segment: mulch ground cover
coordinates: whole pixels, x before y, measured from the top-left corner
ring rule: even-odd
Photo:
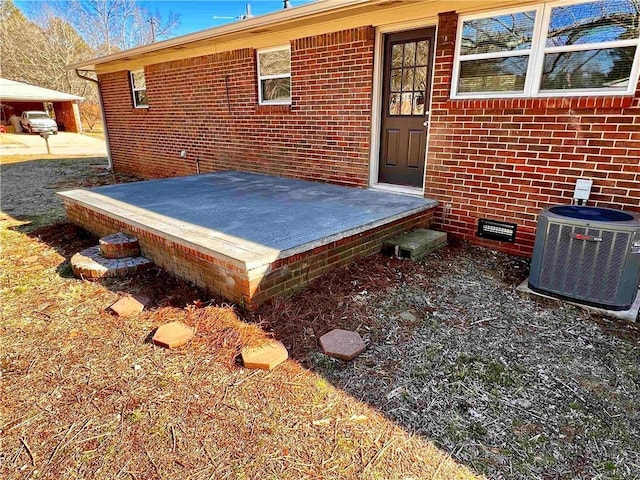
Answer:
[[[374,255],[323,277],[292,298],[275,300],[253,313],[244,312],[156,268],[129,279],[88,282],[73,278],[68,262],[70,256],[98,240],[70,223],[59,223],[61,206],[52,194],[59,185],[67,189],[123,179],[95,173],[88,160],[85,167],[75,177],[70,166],[30,164],[40,175],[29,175],[31,189],[46,197],[28,204],[29,190],[10,187],[23,196],[0,220],[2,317],[0,328],[0,478],[148,478],[347,479],[516,478],[520,479],[640,478],[640,346],[638,324],[610,321],[562,303],[521,296],[514,288],[527,276],[527,261],[457,242],[419,263]],[[242,346],[259,344],[273,337],[283,341],[292,358],[272,372],[245,370],[237,360]],[[317,338],[334,327],[359,331],[369,347],[353,362],[342,362],[321,354]],[[196,329],[195,340],[178,350],[163,350],[148,341],[157,325],[179,320]],[[149,310],[123,320],[105,309],[126,291],[151,297]]]

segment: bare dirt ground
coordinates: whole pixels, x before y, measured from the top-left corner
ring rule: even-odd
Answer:
[[[66,220],[62,201],[54,192],[85,186],[118,183],[135,180],[131,177],[106,173],[107,160],[103,157],[78,158],[74,157],[51,158],[35,155],[3,157],[0,163],[0,203],[3,213],[29,222],[29,228],[36,227]]]
[[[79,249],[96,243],[96,239],[69,224],[61,223],[61,206],[52,193],[57,189],[127,180],[92,169],[92,159],[76,163],[48,160],[2,165],[1,273],[2,319],[0,326],[0,478],[429,479],[477,478],[552,479],[640,479],[640,337],[637,324],[606,321],[571,306],[519,296],[514,287],[527,275],[526,261],[467,245],[454,245],[418,263],[376,256],[327,275],[293,298],[278,300],[249,315],[156,269],[131,280],[89,283],[72,278],[67,259]],[[271,335],[285,342],[293,359],[272,372],[251,372],[237,365],[237,354],[242,345],[259,343]],[[368,343],[368,350],[353,362],[336,361],[318,352],[317,338],[334,327],[358,330]],[[196,339],[181,350],[167,351],[148,344],[148,336],[159,324],[178,319],[197,328]],[[124,321],[104,311],[124,291],[144,294],[152,298],[151,310]]]
[[[67,155],[82,156],[106,156],[106,144],[104,140],[104,135],[100,135],[90,134],[86,135],[68,132],[59,132],[58,134],[49,136],[48,141],[51,154],[47,154],[46,141],[37,134],[19,133],[3,133],[0,137],[0,157],[14,157],[18,155],[36,155],[54,158]]]

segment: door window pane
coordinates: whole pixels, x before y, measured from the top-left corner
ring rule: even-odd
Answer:
[[[415,94],[414,95],[413,102],[414,100],[413,109],[413,115],[423,115],[424,113],[425,95],[420,92]]]
[[[411,115],[412,113],[412,108],[413,94],[411,93],[402,93],[401,106],[401,115]]]
[[[396,68],[398,67],[402,67],[403,57],[403,44],[397,44],[392,46],[392,67]]]
[[[403,66],[411,66],[415,65],[416,43],[414,42],[404,44],[404,55]]]
[[[428,65],[429,53],[429,41],[425,40],[426,41],[421,41],[417,43],[417,48],[416,65]]]
[[[413,81],[414,73],[412,68],[410,68],[403,71],[402,91],[413,91]]]
[[[396,116],[396,115],[400,115],[400,94],[398,93],[393,93],[390,95],[389,106],[389,115]]]
[[[394,92],[398,92],[402,90],[402,69],[393,69],[391,72],[391,91]]]
[[[419,67],[415,69],[414,86],[414,90],[424,92],[426,91],[427,67]]]

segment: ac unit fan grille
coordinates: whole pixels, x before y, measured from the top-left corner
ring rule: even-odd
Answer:
[[[549,222],[544,249],[539,288],[565,296],[596,303],[608,303],[616,294],[623,269],[631,237],[630,232],[603,230]],[[601,239],[601,241],[586,241],[573,238],[577,233]]]

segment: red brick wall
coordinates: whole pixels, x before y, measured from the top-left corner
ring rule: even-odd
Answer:
[[[54,102],[54,108],[56,116],[56,122],[64,124],[64,130],[68,132],[73,132],[77,133],[79,131],[73,109],[73,102]]]
[[[640,212],[640,89],[634,97],[586,97],[535,99],[449,100],[457,23],[456,13],[440,14],[438,34],[430,135],[426,175],[426,196],[442,201],[434,220],[434,226],[472,241],[520,255],[531,255],[538,212],[547,205],[571,203],[576,178],[588,177],[594,180],[590,204]],[[517,242],[513,244],[482,240],[475,238],[477,219],[482,217],[518,223]]]
[[[429,228],[434,210],[423,211],[381,226],[287,257],[279,259],[269,265],[265,275],[251,278],[251,273],[224,259],[224,255],[215,256],[195,250],[190,246],[155,234],[143,228],[131,225],[124,221],[96,211],[65,198],[65,210],[70,221],[99,236],[120,232],[124,232],[137,238],[143,255],[157,265],[179,277],[192,282],[215,294],[220,295],[251,310],[273,297],[293,294],[324,274],[332,270],[343,267],[358,259],[378,253],[387,239],[416,228]]]
[[[240,170],[363,187],[368,186],[374,32],[372,27],[351,30],[296,40],[291,43],[292,67],[292,106],[258,106],[255,50],[246,49],[153,65],[144,69],[150,109],[133,109],[127,71],[100,75],[104,97],[114,166],[118,171],[132,173],[145,177],[175,176],[195,173],[195,159],[199,159],[201,171]],[[187,150],[187,159],[178,157],[181,150]],[[225,78],[229,89],[229,103],[226,96]]]

